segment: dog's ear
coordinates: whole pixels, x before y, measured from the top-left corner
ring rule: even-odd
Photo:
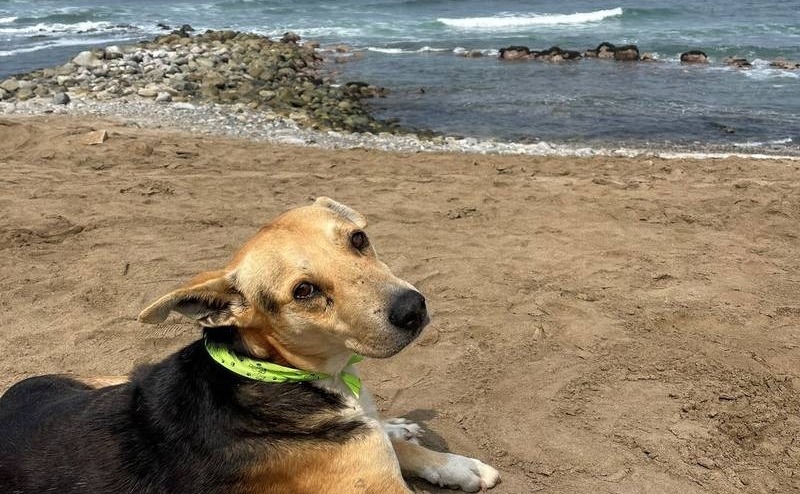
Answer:
[[[225,271],[214,271],[200,274],[182,288],[176,290],[162,297],[141,312],[138,317],[138,321],[149,324],[155,324],[163,322],[169,315],[173,311],[195,320],[205,327],[236,326],[235,308],[243,306],[244,297],[235,287],[230,278]]]
[[[365,228],[367,225],[367,219],[361,214],[349,207],[325,196],[316,197],[314,204],[317,206],[324,207],[332,210],[341,216],[357,225],[360,228]]]

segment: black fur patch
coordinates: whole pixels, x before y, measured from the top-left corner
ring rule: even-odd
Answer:
[[[214,493],[237,494],[246,488],[239,484],[245,472],[258,462],[268,462],[271,455],[280,455],[279,448],[298,448],[315,443],[342,443],[366,431],[367,426],[360,420],[333,419],[320,423],[309,418],[322,411],[334,416],[345,408],[343,397],[306,383],[275,384],[252,381],[232,373],[215,363],[207,353],[201,340],[190,345],[158,364],[137,369],[129,383],[93,390],[78,382],[60,376],[43,376],[22,381],[8,390],[0,400],[0,483],[3,493],[20,494],[50,492],[62,494],[95,492],[134,493]],[[231,344],[237,333],[229,329],[208,330],[208,336]]]

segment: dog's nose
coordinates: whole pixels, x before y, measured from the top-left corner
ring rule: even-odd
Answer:
[[[414,290],[404,290],[393,295],[391,302],[389,313],[389,320],[395,327],[406,330],[413,331],[417,331],[423,327],[428,321],[425,299],[420,293]]]

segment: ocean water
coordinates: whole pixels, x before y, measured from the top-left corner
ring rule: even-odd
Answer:
[[[277,36],[289,30],[327,45],[345,43],[362,52],[358,60],[329,66],[341,81],[362,80],[389,88],[389,96],[374,101],[376,114],[410,127],[454,135],[529,142],[542,141],[585,145],[727,150],[800,154],[800,72],[769,68],[770,59],[800,60],[800,1],[758,0],[727,1],[651,0],[632,2],[617,0],[518,1],[440,0],[278,0],[178,1],[0,0],[0,77],[60,63],[88,46],[134,42],[163,32],[156,23],[175,25],[187,23],[198,29],[237,29]],[[496,49],[513,44],[540,50],[554,45],[583,51],[605,41],[620,44],[633,43],[658,57],[657,63],[629,63],[590,59],[560,64],[500,61]],[[679,63],[679,53],[693,49],[705,50],[713,63],[692,67]],[[747,57],[754,65],[749,71],[729,68],[722,61],[729,56]],[[466,50],[482,50],[484,58],[466,58],[457,54]]]

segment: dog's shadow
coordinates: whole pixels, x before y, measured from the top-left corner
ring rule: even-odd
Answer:
[[[437,451],[450,453],[451,452],[447,443],[443,437],[429,429],[427,422],[433,419],[437,416],[437,412],[429,409],[420,409],[409,412],[402,416],[420,425],[425,431],[422,438],[422,444],[428,448]],[[450,489],[437,487],[421,479],[407,479],[409,487],[417,494],[441,494],[457,492]]]

